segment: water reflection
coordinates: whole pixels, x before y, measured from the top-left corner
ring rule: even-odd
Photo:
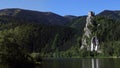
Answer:
[[[92,63],[92,68],[99,68],[99,60],[97,59],[93,59],[92,57],[91,62],[92,62],[91,65]]]
[[[120,68],[120,64],[118,63],[120,63],[120,59],[109,59],[111,58],[105,59],[97,59],[91,58],[93,59],[53,59],[47,60],[49,59],[45,60],[44,61],[42,67],[43,68]]]
[[[92,68],[94,68],[95,64],[94,59],[92,59]]]
[[[99,61],[100,63],[99,59],[95,59],[91,58],[93,59],[81,59],[82,67],[83,68],[100,68],[100,66]]]
[[[73,59],[69,58],[71,59],[47,59],[43,60],[42,64],[40,65],[36,65],[35,68],[120,68],[120,58],[116,59],[111,58],[101,59],[93,59],[95,58],[89,59]],[[11,68],[8,66],[6,66],[6,64],[2,64],[1,63],[0,68]],[[28,68],[29,67],[25,67],[23,68]],[[21,66],[18,67],[22,68]]]

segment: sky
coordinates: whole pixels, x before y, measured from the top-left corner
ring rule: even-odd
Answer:
[[[86,14],[90,11],[94,11],[97,14],[103,11],[104,10],[120,10],[120,0],[0,0],[0,9],[11,8],[18,8],[32,10],[46,12],[52,12],[63,16],[66,15],[73,15],[77,16],[88,15]]]

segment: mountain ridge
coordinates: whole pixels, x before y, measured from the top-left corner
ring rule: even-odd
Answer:
[[[32,20],[37,22],[38,23],[46,24],[59,25],[64,25],[68,23],[69,21],[63,17],[57,14],[50,12],[43,12],[30,10],[15,8],[10,8],[8,9],[4,9],[0,10],[0,16],[8,16],[13,17],[27,19],[25,20],[31,21]]]
[[[44,12],[33,10],[24,9],[16,8],[8,8],[4,9],[1,9],[0,12],[0,16],[8,16],[12,17],[25,19],[30,22],[32,21],[36,21],[34,22],[42,24],[57,25],[64,25],[68,24],[72,21],[82,17],[83,17],[85,16],[81,16],[67,15],[63,16],[56,14],[52,12]],[[107,17],[108,18],[115,19],[119,20],[120,16],[120,10],[105,10],[96,15],[97,16]]]
[[[113,19],[119,20],[120,18],[120,10],[105,10],[101,12],[96,16],[100,16],[108,18]]]

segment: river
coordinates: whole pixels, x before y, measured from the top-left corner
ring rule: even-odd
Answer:
[[[44,59],[42,63],[40,68],[120,68],[120,59],[116,58],[103,58],[105,59],[98,58],[100,59],[94,58],[90,58],[92,59]],[[37,68],[39,68],[38,66]]]

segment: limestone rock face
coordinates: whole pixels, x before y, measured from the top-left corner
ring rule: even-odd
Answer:
[[[97,51],[99,47],[99,42],[97,36],[97,28],[98,26],[94,19],[94,15],[95,16],[93,12],[91,10],[88,14],[88,15],[86,19],[86,24],[84,28],[84,33],[82,37],[82,44],[81,49],[86,49],[92,51]]]

